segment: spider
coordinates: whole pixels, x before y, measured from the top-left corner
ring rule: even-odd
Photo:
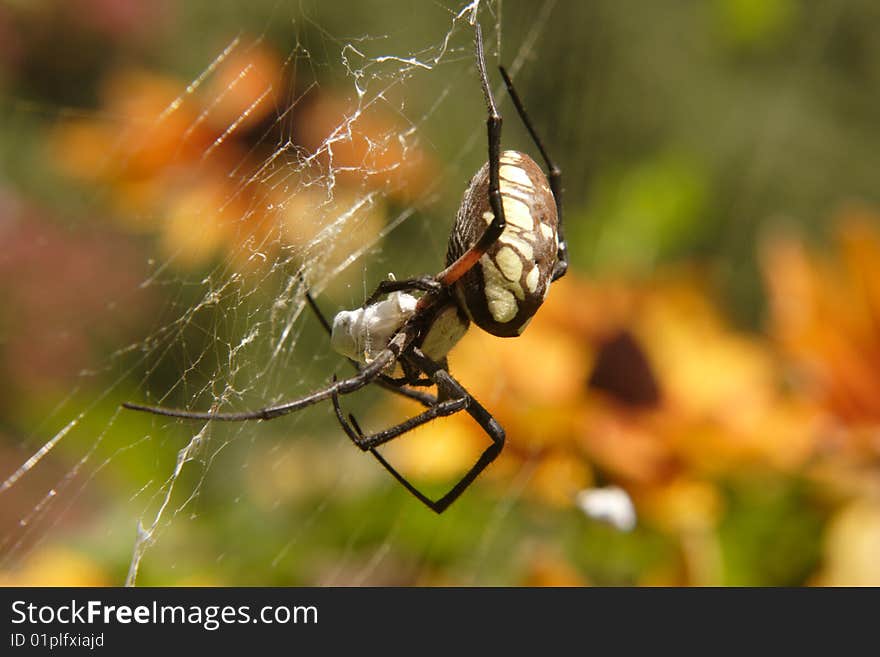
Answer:
[[[548,176],[529,155],[513,150],[501,151],[501,119],[487,77],[481,28],[475,23],[475,55],[478,75],[487,107],[488,160],[472,178],[462,200],[448,243],[445,268],[437,274],[404,280],[385,279],[359,309],[338,312],[330,326],[307,291],[305,298],[330,336],[331,346],[351,361],[358,373],[339,381],[335,375],[331,384],[303,397],[250,412],[198,412],[124,402],[125,408],[166,416],[211,421],[271,420],[331,398],[338,423],[356,446],[372,454],[404,488],[437,514],[447,509],[500,453],[505,443],[505,431],[492,416],[449,372],[446,355],[463,336],[471,322],[493,335],[506,338],[520,335],[545,299],[551,283],[567,273],[568,255],[562,231],[561,171],[550,158],[504,68],[498,67],[518,114],[546,164]],[[426,423],[461,411],[466,411],[492,440],[476,462],[446,494],[436,500],[427,497],[395,470],[376,448]],[[338,398],[373,383],[419,402],[427,409],[409,420],[366,436],[351,413],[346,419]],[[436,396],[415,388],[436,385]]]

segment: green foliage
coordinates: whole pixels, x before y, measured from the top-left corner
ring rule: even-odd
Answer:
[[[687,157],[678,154],[665,153],[620,172],[602,173],[594,186],[594,199],[585,215],[571,217],[572,231],[575,237],[573,252],[578,254],[593,253],[592,259],[599,270],[648,273],[659,263],[680,254],[699,241],[711,220],[707,203],[709,196],[709,182],[704,169]]]
[[[716,10],[723,36],[733,45],[740,48],[759,47],[769,47],[790,35],[796,23],[800,9],[800,0],[715,0]]]
[[[740,586],[790,586],[807,584],[819,561],[821,546],[821,530],[825,520],[806,487],[799,481],[787,481],[761,475],[733,482],[728,491],[726,514],[720,525],[719,534],[724,562],[725,584]]]

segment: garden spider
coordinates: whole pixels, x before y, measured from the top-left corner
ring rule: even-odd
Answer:
[[[565,274],[569,261],[562,232],[561,173],[545,150],[504,68],[499,69],[518,113],[546,163],[549,176],[526,153],[500,150],[502,121],[487,79],[481,29],[475,24],[475,50],[477,69],[487,106],[488,160],[468,184],[449,240],[445,267],[440,273],[407,280],[383,280],[360,309],[338,312],[331,327],[307,292],[306,299],[330,335],[332,347],[354,363],[358,372],[301,398],[254,411],[238,412],[194,412],[125,402],[124,407],[166,416],[213,421],[269,420],[331,398],[338,421],[351,440],[363,451],[369,451],[410,493],[438,514],[455,501],[499,454],[506,438],[502,426],[449,374],[446,355],[466,331],[471,321],[487,332],[500,337],[518,337],[545,299],[551,283]],[[442,497],[432,501],[401,476],[376,449],[428,421],[466,410],[492,440],[471,469]],[[351,413],[346,420],[338,398],[373,383],[420,402],[427,410],[399,424],[366,436]],[[436,396],[412,388],[427,385],[437,385]],[[392,377],[397,364],[404,376]]]

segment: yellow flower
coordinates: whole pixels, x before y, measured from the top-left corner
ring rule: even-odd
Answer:
[[[97,563],[78,552],[60,545],[50,545],[33,552],[17,569],[0,572],[0,586],[18,586],[37,587],[60,586],[82,586],[87,587],[108,586],[112,583],[107,575]]]
[[[826,557],[825,564],[815,580],[816,584],[826,586],[880,586],[880,561],[877,556],[880,552],[880,505],[875,501],[860,500],[852,502],[839,510],[831,520],[826,539]]]
[[[548,505],[574,505],[575,492],[600,480],[613,480],[634,493],[636,504],[665,527],[691,526],[698,515],[705,526],[715,523],[719,515],[718,496],[711,481],[748,466],[796,470],[812,456],[821,414],[784,392],[775,354],[765,339],[731,329],[700,286],[698,270],[680,270],[647,285],[586,282],[573,273],[554,284],[547,301],[523,335],[515,340],[501,340],[473,328],[450,356],[452,372],[507,430],[508,444],[485,478],[508,481],[521,471],[528,480],[525,491]],[[475,423],[463,413],[435,422],[387,448],[402,468],[428,479],[445,479],[469,466],[487,440]],[[699,491],[699,495],[670,496],[672,491]]]

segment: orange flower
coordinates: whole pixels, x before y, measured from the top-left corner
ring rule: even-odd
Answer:
[[[880,216],[865,209],[851,208],[841,212],[836,220],[837,256],[835,260],[809,253],[799,240],[791,236],[777,237],[764,251],[763,265],[770,295],[771,313],[771,329],[797,372],[795,385],[829,411],[837,421],[848,426],[851,445],[880,455],[880,436],[876,430],[880,415],[880,272],[880,237],[876,227]],[[859,431],[860,427],[874,427],[873,431]]]
[[[649,285],[591,284],[571,274],[554,285],[545,305],[520,339],[504,341],[473,328],[450,356],[452,372],[504,426],[509,440],[497,463],[487,472],[486,479],[506,482],[505,491],[519,472],[527,479],[526,492],[546,504],[572,506],[577,491],[608,478],[630,490],[642,517],[674,531],[695,527],[712,528],[720,516],[721,499],[714,481],[747,466],[795,471],[812,456],[820,414],[783,391],[772,347],[760,337],[732,331],[696,282],[701,277],[685,269]],[[432,423],[387,448],[397,464],[417,477],[444,480],[468,467],[487,440],[475,423],[463,413]]]
[[[288,113],[282,102],[294,96],[289,73],[276,53],[260,42],[249,47],[238,45],[204,79],[187,86],[180,81],[144,71],[124,70],[104,82],[100,114],[95,118],[71,120],[59,124],[49,140],[50,156],[66,173],[88,183],[104,186],[120,221],[137,232],[159,230],[161,247],[178,267],[199,267],[220,255],[228,255],[241,268],[267,263],[278,248],[291,245],[306,248],[312,239],[343,217],[358,228],[371,227],[368,235],[357,229],[361,244],[376,240],[382,224],[371,220],[378,213],[384,214],[384,205],[370,189],[406,198],[422,193],[429,179],[430,164],[415,145],[400,139],[401,126],[383,113],[378,104],[358,110],[321,90],[308,92]],[[342,259],[332,260],[323,249],[323,266],[335,266]],[[295,146],[288,141],[290,126],[301,143]]]
[[[178,265],[199,267],[225,247],[237,251],[246,240],[264,244],[272,223],[266,212],[273,193],[258,182],[250,182],[245,174],[256,169],[257,162],[247,164],[251,146],[244,140],[247,128],[274,113],[274,100],[281,83],[281,66],[273,52],[255,47],[244,54],[226,59],[215,72],[216,80],[227,80],[226,94],[215,90],[187,92],[179,81],[142,71],[123,71],[105,81],[101,117],[60,123],[49,142],[53,158],[65,172],[85,181],[105,186],[120,220],[134,231],[159,229],[162,245]],[[241,172],[237,178],[229,175],[231,171]]]
[[[334,170],[336,176],[347,185],[357,187],[364,184],[369,188],[382,190],[391,198],[403,201],[412,201],[424,193],[432,180],[436,165],[414,142],[414,132],[401,131],[401,125],[377,103],[357,110],[341,96],[332,94],[318,94],[295,114],[295,129],[302,144],[307,151],[320,154],[320,161],[326,168]]]
[[[880,305],[880,214],[867,208],[850,206],[840,211],[833,221],[837,250],[830,255],[814,253],[793,235],[777,235],[763,251],[763,269],[770,295],[770,326],[788,360],[793,387],[828,416],[821,435],[819,456],[807,471],[833,507],[825,538],[825,562],[814,582],[821,585],[876,585],[880,577],[876,558],[880,537],[880,513],[876,502],[880,493],[876,458],[880,455]]]

